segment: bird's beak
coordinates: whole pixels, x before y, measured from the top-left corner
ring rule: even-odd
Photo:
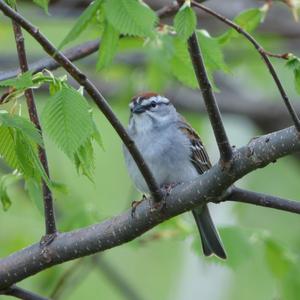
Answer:
[[[139,104],[137,104],[133,107],[132,112],[132,113],[139,114],[145,112],[146,108],[145,110],[145,107]]]

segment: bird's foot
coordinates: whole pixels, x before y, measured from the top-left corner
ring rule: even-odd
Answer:
[[[164,191],[164,196],[162,200],[163,201],[157,202],[153,202],[151,209],[151,211],[155,211],[158,210],[162,211],[166,209],[167,205],[166,198],[170,195],[171,191],[174,187],[178,185],[178,183],[171,183],[162,186],[162,190]]]
[[[55,232],[51,234],[47,234],[42,237],[40,241],[40,247],[43,248],[51,244],[55,239],[58,233],[56,232]]]
[[[143,201],[147,199],[145,195],[143,193],[142,199],[138,201],[133,201],[131,204],[131,217],[133,218],[135,215],[136,209]]]

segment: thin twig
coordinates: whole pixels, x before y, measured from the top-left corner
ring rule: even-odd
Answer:
[[[94,265],[97,269],[97,270],[103,274],[111,283],[115,288],[119,290],[121,294],[124,299],[133,300],[139,300],[143,299],[128,281],[126,277],[121,274],[109,262],[100,255],[96,255],[92,257],[93,266]]]
[[[199,46],[197,36],[195,32],[188,38],[188,48],[195,73],[203,98],[208,114],[214,133],[218,146],[220,154],[221,161],[225,163],[230,161],[232,157],[232,150],[226,133],[219,108],[209,80],[200,47]],[[184,1],[181,0],[177,0],[180,6]]]
[[[5,15],[15,21],[23,28],[42,46],[44,50],[58,62],[81,86],[83,86],[92,99],[108,120],[120,137],[134,159],[148,186],[154,201],[160,202],[163,198],[163,194],[156,182],[149,168],[146,164],[141,154],[133,141],[128,134],[126,130],[112,110],[105,98],[95,86],[80,69],[75,66],[63,53],[59,52],[43,34],[34,26],[22,16],[9,7],[3,0],[0,0],[0,8]]]
[[[66,287],[71,280],[71,279],[78,270],[82,264],[85,260],[83,259],[79,259],[79,260],[75,262],[72,266],[63,273],[60,277],[52,291],[50,296],[53,300],[57,300],[60,299],[61,296],[66,288]]]
[[[297,130],[300,131],[300,121],[297,114],[292,105],[287,95],[277,74],[268,56],[268,52],[266,52],[263,48],[251,35],[238,25],[224,16],[201,4],[194,1],[192,1],[192,5],[199,8],[220,20],[228,25],[244,36],[248,40],[252,43],[263,59],[280,93],[284,102]]]
[[[42,181],[43,197],[44,205],[45,227],[46,235],[56,234],[56,228],[55,215],[54,211],[52,193],[47,185],[43,179]],[[24,39],[20,25],[14,21],[12,21],[13,25],[14,34],[17,48],[18,56],[21,72],[24,73],[28,71],[28,65],[25,47]],[[30,119],[35,126],[40,132],[42,137],[42,132],[40,124],[36,106],[32,89],[27,89],[25,92],[25,96]],[[38,149],[39,154],[39,158],[47,176],[49,177],[49,171],[46,152],[45,149],[39,146]]]
[[[246,190],[240,188],[234,187],[228,197],[227,201],[234,201],[256,205],[275,209],[295,213],[299,213],[300,209],[300,201],[294,201],[285,199],[275,196],[265,194]]]
[[[49,298],[43,297],[41,296],[26,290],[21,288],[14,285],[9,288],[4,290],[0,290],[0,294],[10,296],[21,299],[26,300],[50,300]]]

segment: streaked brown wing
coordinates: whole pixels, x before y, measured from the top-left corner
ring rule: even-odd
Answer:
[[[210,167],[211,169],[211,164],[207,153],[205,149],[199,136],[187,122],[186,122],[183,117],[182,120],[179,124],[179,128],[184,134],[188,136],[191,142],[191,161],[199,173],[201,174],[208,170]]]

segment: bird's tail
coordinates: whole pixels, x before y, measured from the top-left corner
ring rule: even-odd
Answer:
[[[200,234],[204,255],[209,256],[213,254],[223,259],[226,259],[226,253],[219,235],[214,225],[208,209],[207,205],[200,208],[197,208],[192,211]]]

